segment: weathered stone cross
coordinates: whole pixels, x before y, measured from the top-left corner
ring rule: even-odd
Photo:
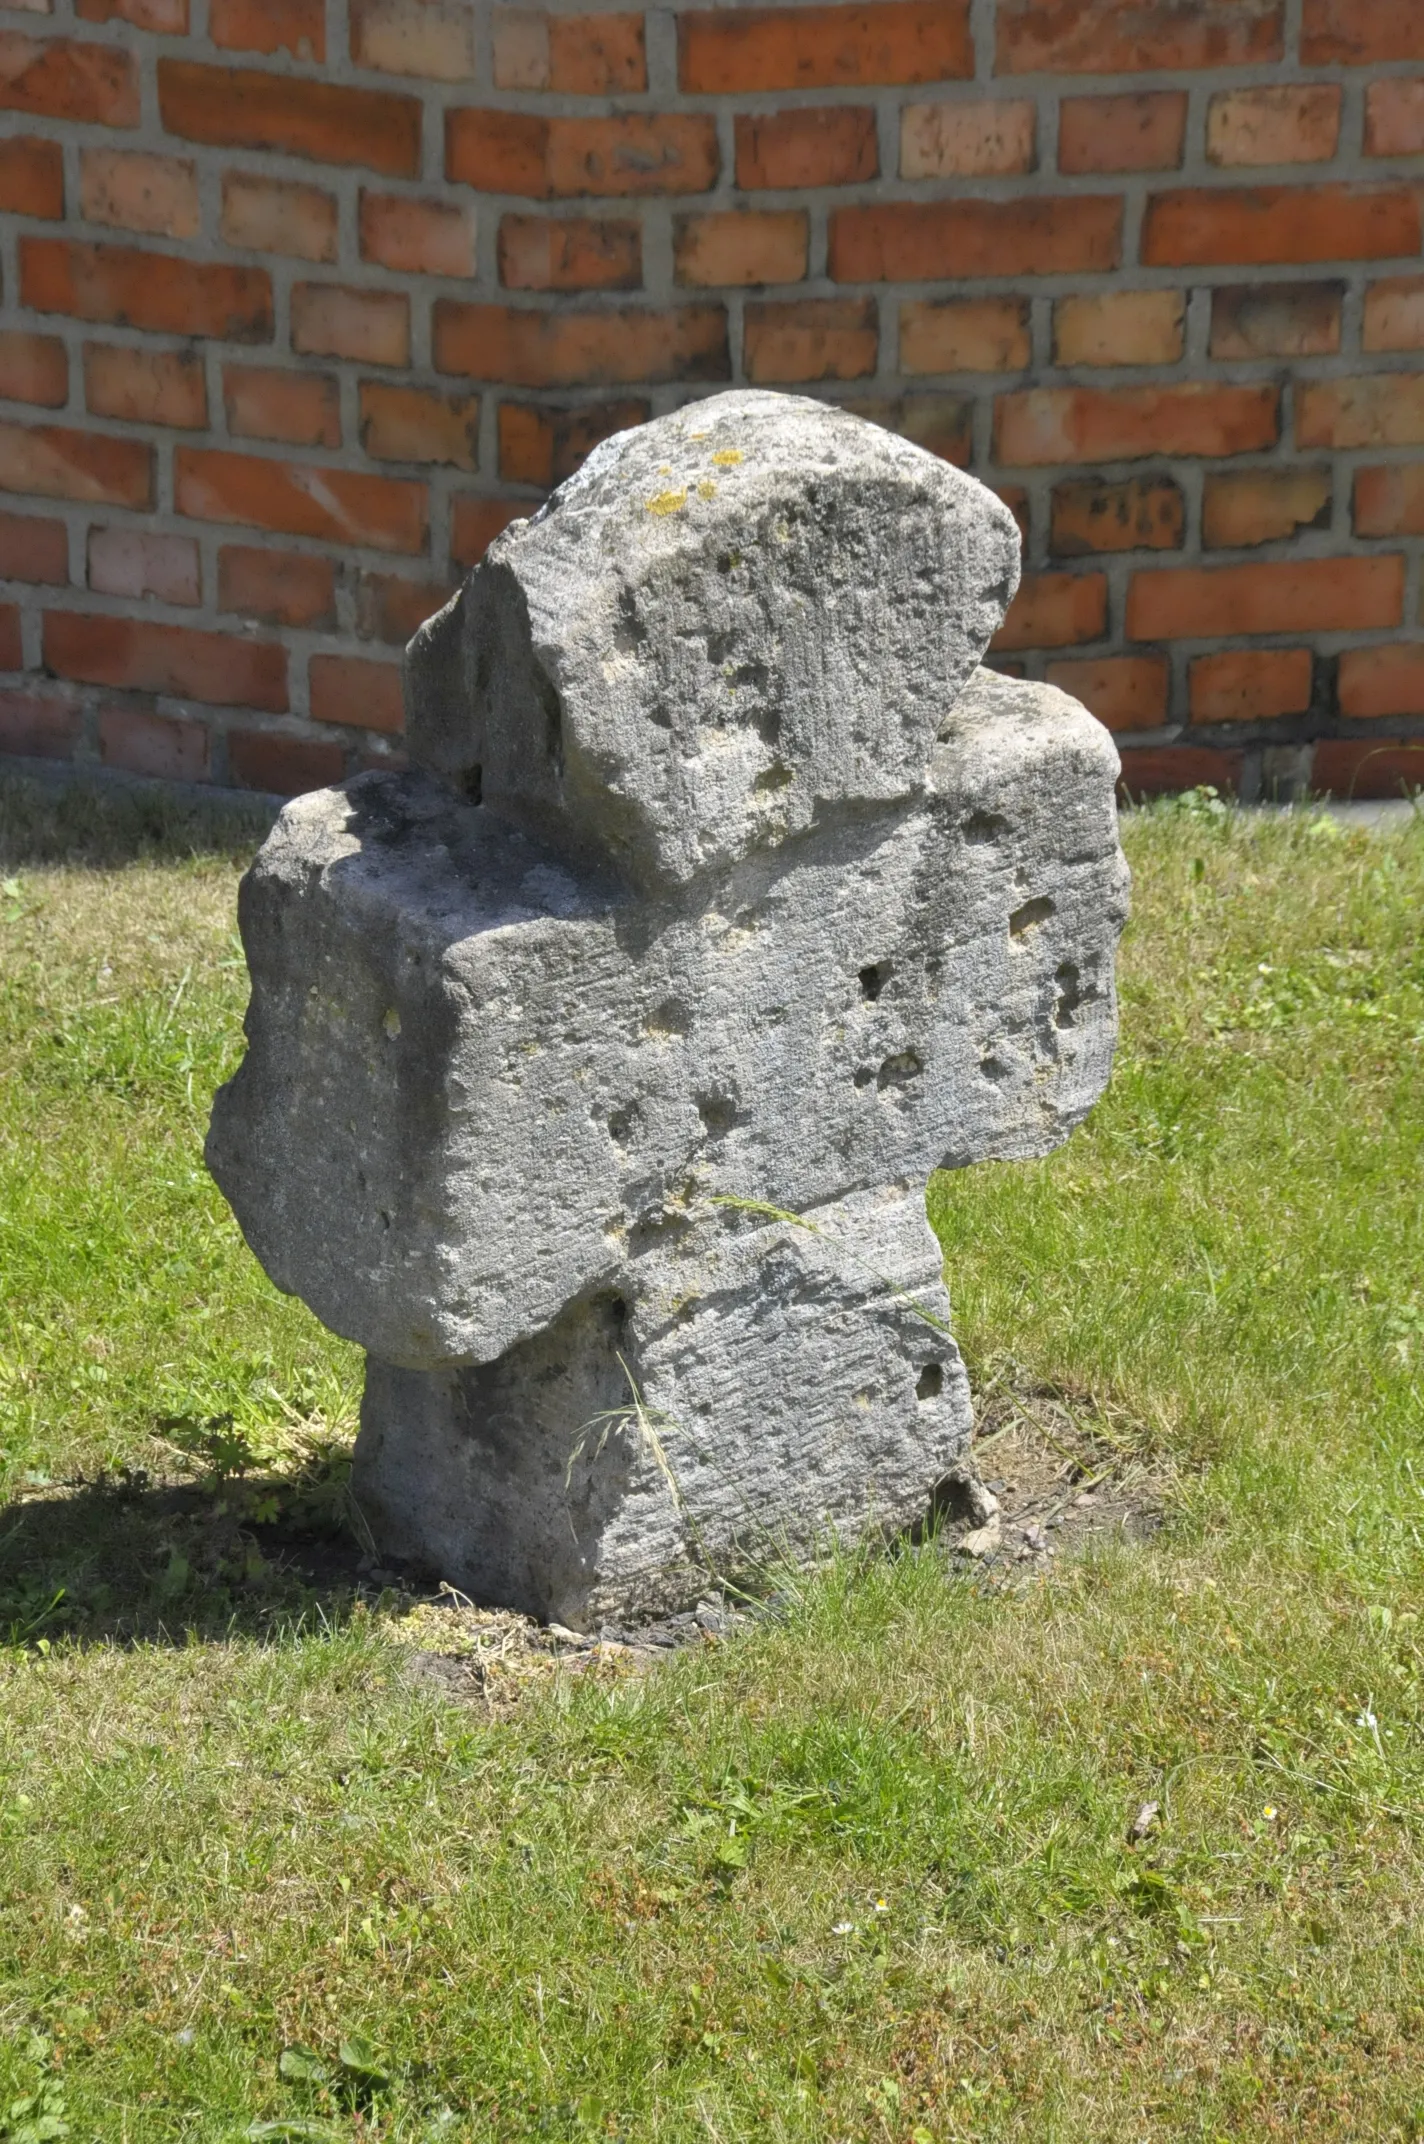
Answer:
[[[410,775],[368,774],[289,804],[243,885],[240,917],[253,981],[246,1062],[217,1098],[207,1158],[268,1274],[370,1354],[354,1488],[379,1544],[472,1594],[574,1624],[682,1603],[720,1573],[919,1518],[968,1443],[971,1409],[922,1190],[931,1168],[1042,1154],[1065,1138],[1105,1085],[1115,1037],[1113,953],[1126,908],[1110,739],[1074,700],[977,667],[1018,581],[1018,534],[1008,511],[974,480],[877,428],[817,402],[737,391],[607,440],[531,521],[515,523],[406,654]]]

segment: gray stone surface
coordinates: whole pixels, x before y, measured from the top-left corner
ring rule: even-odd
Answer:
[[[486,1366],[425,1373],[371,1362],[353,1488],[384,1550],[436,1570],[463,1590],[583,1630],[634,1605],[641,1614],[682,1605],[720,1579],[752,1584],[776,1563],[923,1520],[933,1491],[962,1454],[972,1424],[967,1379],[951,1336],[940,1254],[918,1188],[821,1207],[802,1227],[730,1209],[706,1208],[623,1266],[619,1293],[578,1298],[542,1332]]]
[[[208,1159],[265,1268],[373,1357],[358,1458],[359,1491],[381,1543],[478,1594],[575,1622],[693,1597],[715,1562],[779,1537],[791,1548],[920,1512],[968,1437],[968,1405],[953,1345],[886,1282],[900,1274],[946,1317],[921,1191],[931,1167],[1046,1153],[1080,1120],[1107,1080],[1115,1032],[1113,956],[1126,902],[1107,733],[1073,700],[975,667],[1016,582],[1017,533],[1002,506],[972,480],[843,412],[783,397],[735,393],[607,442],[534,520],[514,526],[408,653],[412,775],[371,775],[291,803],[242,887],[241,919],[253,980],[246,1061],[215,1105]],[[729,1197],[807,1217],[810,1229],[748,1216]],[[932,1338],[941,1383],[916,1394]]]
[[[486,803],[564,853],[606,859],[638,889],[673,888],[851,809],[893,804],[920,794],[938,721],[970,676],[1019,581],[1019,532],[1007,508],[973,479],[905,441],[828,405],[756,391],[725,394],[603,443],[536,516],[505,531],[450,606],[415,636],[408,673],[407,723],[413,757],[468,791],[477,780]]]

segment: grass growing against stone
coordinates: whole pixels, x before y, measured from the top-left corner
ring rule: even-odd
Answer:
[[[1424,1912],[1421,1576],[1424,1571],[1424,824],[1373,835],[1309,819],[1255,821],[1196,800],[1130,822],[1137,905],[1123,960],[1124,1044],[1111,1092],[1066,1149],[1046,1163],[937,1178],[930,1193],[967,1355],[981,1380],[1053,1378],[1095,1397],[1170,1484],[1167,1527],[1149,1544],[1094,1550],[1025,1585],[994,1591],[930,1551],[843,1560],[793,1592],[785,1615],[635,1679],[550,1677],[497,1719],[408,1680],[389,1619],[337,1585],[298,1588],[255,1549],[264,1519],[244,1483],[338,1522],[359,1363],[262,1280],[199,1162],[208,1095],[237,1053],[243,995],[232,896],[254,829],[131,800],[57,799],[13,781],[0,790],[0,1476],[0,2138],[219,2144],[238,2138],[801,2140],[1409,2139],[1424,2136]],[[229,1519],[222,1557],[195,1565],[171,1483]],[[1134,1844],[1128,1827],[1151,1800],[1162,1814]],[[60,1501],[46,1483],[104,1482]]]

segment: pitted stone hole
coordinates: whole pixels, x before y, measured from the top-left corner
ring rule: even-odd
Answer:
[[[474,805],[479,805],[482,801],[482,767],[475,764],[466,770],[460,782],[460,788],[467,801]]]
[[[942,1364],[934,1362],[923,1365],[916,1383],[916,1396],[919,1401],[923,1402],[938,1398],[942,1392],[944,1380]]]
[[[868,965],[860,969],[858,978],[862,996],[869,1001],[877,1000],[894,970],[888,961]]]
[[[1010,1078],[1010,1068],[997,1056],[991,1054],[981,1059],[979,1068],[981,1075],[991,1082],[997,1084]]]
[[[640,653],[648,641],[648,630],[638,616],[629,592],[625,591],[620,601],[619,615],[614,625],[613,637],[615,649],[620,653],[631,654]]]
[[[753,785],[754,792],[761,794],[771,794],[779,791],[790,785],[794,778],[792,772],[779,760],[774,762],[755,778]]]
[[[1055,903],[1049,896],[1038,896],[1024,903],[1009,915],[1009,934],[1015,938],[1022,938],[1031,929],[1045,921],[1055,913]]]
[[[685,1037],[691,1029],[692,1017],[687,1007],[678,1000],[669,999],[662,1002],[648,1015],[644,1023],[644,1032],[651,1038],[664,1040]]]
[[[742,562],[741,554],[734,550],[730,550],[718,556],[717,565],[718,571],[725,575],[729,574],[739,568]]]
[[[915,1051],[907,1050],[889,1057],[883,1061],[876,1076],[878,1088],[883,1091],[893,1087],[902,1087],[920,1075],[923,1069],[922,1061]]]
[[[854,1084],[857,1089],[866,1089],[876,1080],[876,1073],[874,1067],[862,1066],[854,1073]]]
[[[636,1102],[631,1102],[610,1113],[608,1120],[608,1129],[611,1137],[617,1144],[627,1146],[635,1138],[641,1125],[641,1112]]]
[[[982,811],[973,813],[964,823],[963,830],[965,841],[972,845],[984,845],[999,839],[1009,831],[1008,821],[1001,816],[993,813]]]
[[[736,1106],[734,1100],[725,1094],[715,1093],[697,1096],[696,1105],[703,1123],[709,1133],[714,1136],[721,1136],[731,1130],[736,1120]]]
[[[1059,993],[1054,1014],[1054,1025],[1061,1030],[1070,1029],[1076,1025],[1075,1015],[1084,998],[1077,966],[1072,962],[1063,962],[1056,971],[1055,978]]]

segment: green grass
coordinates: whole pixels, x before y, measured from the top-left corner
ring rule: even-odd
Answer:
[[[75,1497],[72,1534],[37,1545],[30,1501],[0,1516],[0,2138],[219,2143],[238,2138],[858,2140],[1417,2139],[1424,2135],[1424,1894],[1420,1583],[1424,1568],[1424,824],[1378,835],[1188,805],[1136,816],[1127,830],[1137,903],[1123,958],[1124,1042],[1111,1091],[1051,1161],[935,1179],[930,1200],[971,1365],[1068,1379],[1138,1420],[1175,1487],[1165,1532],[994,1594],[928,1552],[844,1561],[798,1590],[785,1617],[629,1683],[548,1682],[499,1722],[410,1684],[388,1621],[339,1588],[303,1594],[244,1554],[239,1490],[227,1563],[199,1571],[152,1480],[224,1466],[225,1439],[295,1474],[350,1428],[359,1362],[263,1281],[199,1163],[209,1093],[236,1057],[244,984],[231,924],[236,877],[254,829],[125,803],[51,799],[11,782],[0,797],[0,1465],[7,1495],[107,1470],[109,1488]],[[1143,1801],[1162,1802],[1163,1824],[1133,1847],[1126,1829]],[[132,1527],[117,1562],[98,1534]]]

